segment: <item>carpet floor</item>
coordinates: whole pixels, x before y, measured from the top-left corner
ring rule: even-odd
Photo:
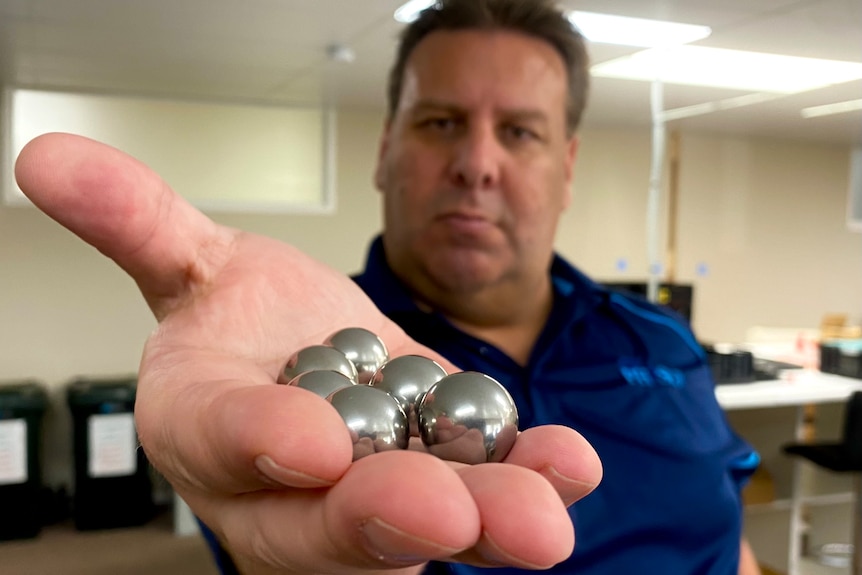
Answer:
[[[204,541],[199,535],[178,537],[174,535],[171,515],[167,513],[140,527],[91,531],[77,531],[70,522],[47,526],[34,538],[0,542],[0,572],[4,575],[216,575],[217,571]]]

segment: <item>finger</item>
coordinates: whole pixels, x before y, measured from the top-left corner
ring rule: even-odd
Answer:
[[[270,375],[252,362],[225,358],[220,353],[180,350],[164,355],[142,367],[142,377],[148,385],[139,385],[139,400],[136,404],[136,421],[141,442],[155,466],[170,474],[170,481],[181,491],[199,490],[209,495],[226,495],[276,487],[318,487],[331,485],[350,467],[352,446],[347,428],[335,409],[322,398],[298,387],[275,385]]]
[[[234,554],[268,558],[270,565],[295,572],[346,574],[364,569],[381,569],[420,564],[432,559],[442,559],[471,546],[478,540],[481,530],[478,510],[469,491],[458,475],[444,462],[430,455],[408,451],[376,453],[357,461],[335,486],[327,490],[294,490],[287,492],[250,494],[224,504],[212,519],[223,528],[222,536]]]
[[[482,566],[512,566],[534,570],[546,569],[566,559],[572,552],[574,545],[574,528],[564,505],[553,486],[540,475],[523,467],[498,463],[461,467],[458,472],[479,510],[482,528],[481,536],[474,547],[453,557],[457,561]]]
[[[567,506],[587,495],[599,484],[602,478],[602,464],[594,449],[579,433],[568,427],[556,425],[545,425],[527,429],[520,433],[517,440],[506,458],[505,462],[534,470],[544,477],[558,492],[563,502]]]
[[[161,317],[195,286],[205,285],[229,255],[236,233],[218,226],[173,192],[161,178],[143,164],[118,150],[86,138],[67,134],[47,134],[34,139],[23,148],[16,163],[15,174],[20,188],[41,210],[113,260],[134,278],[157,317]]]

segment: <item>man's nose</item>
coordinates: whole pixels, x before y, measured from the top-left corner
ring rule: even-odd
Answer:
[[[493,127],[481,125],[474,125],[464,132],[461,138],[457,140],[454,147],[451,168],[451,177],[457,186],[470,189],[487,189],[496,186],[499,179],[502,150]]]

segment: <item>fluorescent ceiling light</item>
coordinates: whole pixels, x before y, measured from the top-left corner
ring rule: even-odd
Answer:
[[[410,0],[401,6],[395,11],[394,16],[395,20],[402,23],[409,23],[418,18],[420,12],[436,4],[436,0]]]
[[[572,11],[567,14],[570,22],[591,42],[643,47],[655,47],[690,43],[708,37],[711,33],[711,28],[704,26],[628,17],[588,12]]]
[[[752,93],[720,100],[666,110],[662,114],[662,119],[665,121],[677,120],[711,113],[721,111],[762,103],[785,97],[785,94]]]
[[[803,118],[811,118],[848,112],[862,110],[862,99],[854,100],[836,103],[805,108],[800,111]]]
[[[643,47],[654,47],[688,43],[708,37],[712,30],[706,26],[695,25],[578,11],[568,11],[567,16],[571,23],[591,42]],[[415,20],[420,12],[435,5],[437,0],[410,0],[398,8],[394,14],[394,19],[402,23],[409,23]]]
[[[694,46],[676,46],[645,50],[591,67],[591,73],[597,77],[650,81],[659,80],[665,83],[713,87],[746,91],[791,94],[855,80],[862,79],[862,63],[816,59]]]

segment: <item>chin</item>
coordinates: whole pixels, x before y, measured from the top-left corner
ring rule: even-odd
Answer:
[[[461,253],[442,255],[426,260],[426,270],[434,279],[436,283],[452,291],[461,292],[472,292],[483,288],[495,282],[501,275],[501,268],[498,262],[489,259],[486,254],[466,254],[461,251]]]

